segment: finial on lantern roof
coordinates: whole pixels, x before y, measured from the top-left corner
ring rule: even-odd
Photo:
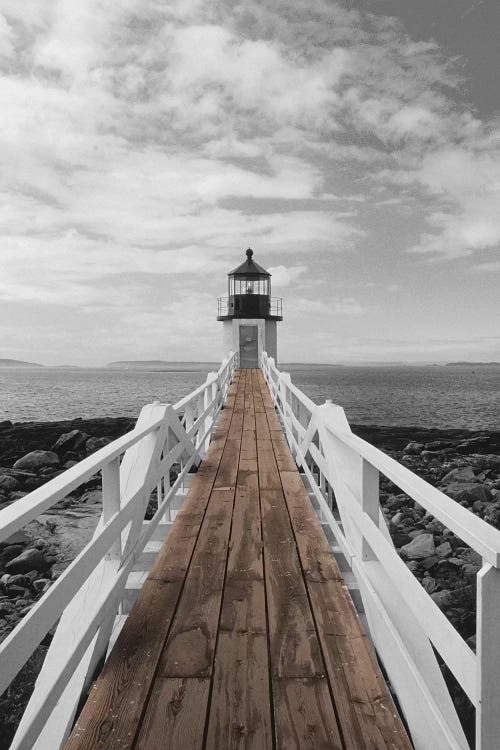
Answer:
[[[253,251],[250,247],[246,250],[246,254],[249,261],[252,262]]]

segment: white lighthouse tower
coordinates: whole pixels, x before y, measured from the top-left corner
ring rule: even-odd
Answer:
[[[239,266],[228,274],[228,297],[218,299],[218,320],[223,322],[223,342],[224,356],[233,351],[239,352],[239,364],[242,369],[258,368],[262,351],[277,360],[277,322],[282,320],[282,299],[271,297],[271,274],[253,260],[253,250],[249,247],[246,252],[247,259]]]

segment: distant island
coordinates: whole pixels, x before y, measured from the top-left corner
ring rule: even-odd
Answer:
[[[455,362],[446,363],[445,367],[446,366],[500,366],[500,362],[495,361],[485,362],[463,361],[459,361]]]
[[[139,361],[133,360],[131,361],[117,361],[107,364],[105,368],[112,369],[130,369],[165,370],[169,371],[182,370],[198,370],[203,365],[208,365],[216,367],[217,363],[209,362],[177,362],[158,360],[153,360]]]
[[[0,368],[19,367],[43,367],[45,366],[38,363],[29,362],[13,359],[0,358]]]

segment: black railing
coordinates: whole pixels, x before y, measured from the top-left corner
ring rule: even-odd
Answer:
[[[235,298],[222,297],[218,299],[218,317],[232,316],[237,317],[244,317],[244,315],[239,311],[230,306],[230,301]],[[282,317],[282,298],[272,297],[269,301],[269,307],[266,308],[265,316],[276,317]],[[261,317],[258,313],[255,317]]]

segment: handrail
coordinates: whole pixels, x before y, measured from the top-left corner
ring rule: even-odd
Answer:
[[[101,471],[103,492],[103,512],[93,538],[0,645],[0,694],[5,690],[26,661],[58,620],[58,625],[32,696],[17,731],[12,747],[18,750],[61,746],[67,734],[82,691],[105,652],[129,573],[155,530],[164,520],[173,499],[193,465],[198,464],[206,451],[220,410],[225,402],[237,362],[237,355],[231,352],[216,373],[209,373],[205,382],[172,406],[156,402],[143,407],[135,428],[0,512],[0,543]],[[145,514],[151,499],[155,499],[156,509],[152,519],[144,525]],[[177,478],[172,480],[170,470],[174,464],[180,464]]]
[[[476,750],[497,750],[500,733],[499,699],[500,653],[500,532],[389,456],[352,433],[343,409],[329,402],[319,406],[293,385],[289,374],[278,370],[273,359],[263,352],[260,363],[293,454],[308,482],[323,522],[329,525],[358,582],[372,637],[402,706],[417,750],[440,748],[469,749],[468,744],[437,661],[434,649],[438,652],[476,708]],[[476,653],[471,649],[403,561],[394,547],[379,502],[379,476],[380,472],[481,556],[484,564],[477,575],[477,610]]]

